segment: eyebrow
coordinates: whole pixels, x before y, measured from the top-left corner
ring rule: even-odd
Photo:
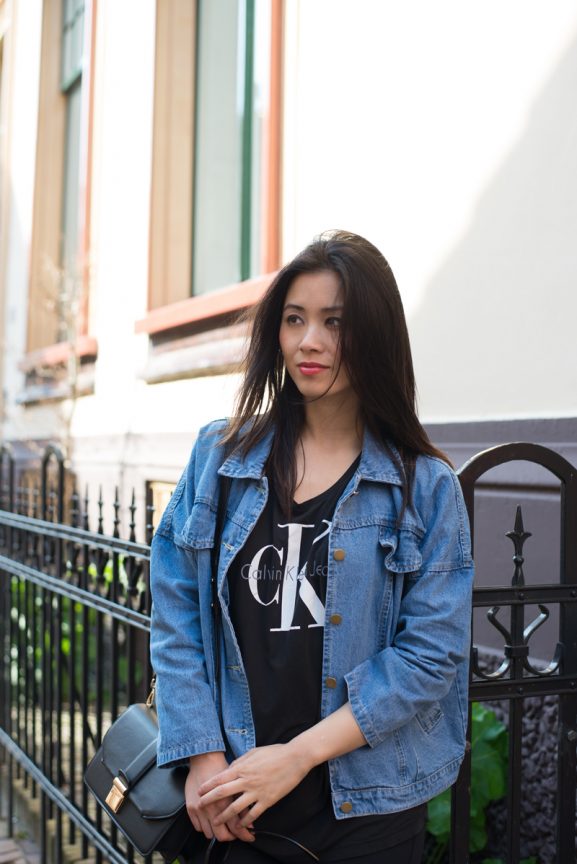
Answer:
[[[342,304],[332,306],[324,307],[319,310],[324,313],[329,312],[338,311],[344,309]],[[292,303],[287,303],[283,309],[293,309],[299,311],[305,311],[305,307]]]

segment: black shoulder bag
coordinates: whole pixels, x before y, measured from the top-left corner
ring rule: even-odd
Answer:
[[[174,860],[194,832],[185,804],[184,787],[188,771],[185,766],[158,769],[156,762],[158,729],[158,722],[154,705],[155,675],[151,683],[151,691],[146,703],[133,704],[115,721],[105,734],[101,744],[85,771],[84,780],[99,804],[117,827],[142,856],[158,852],[168,861]],[[212,613],[214,617],[214,634],[215,680],[218,688],[220,664],[219,649],[221,621],[217,590],[217,577],[222,533],[230,484],[230,478],[219,477],[219,496],[211,564]],[[198,835],[199,844],[205,837]]]

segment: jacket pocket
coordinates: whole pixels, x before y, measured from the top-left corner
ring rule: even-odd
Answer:
[[[414,782],[417,778],[419,771],[418,763],[414,749],[405,738],[402,729],[395,730],[374,748],[362,747],[332,761],[334,770],[336,770],[338,785],[345,789],[354,790],[368,789],[377,787],[397,789]]]
[[[443,717],[443,712],[438,702],[434,703],[416,714],[416,718],[423,731],[427,734],[431,732]]]

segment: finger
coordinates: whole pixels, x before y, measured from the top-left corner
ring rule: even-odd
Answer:
[[[187,810],[189,818],[196,832],[201,832],[201,825],[200,820],[196,813],[192,813],[191,811]]]
[[[224,809],[220,813],[213,821],[213,824],[221,824],[239,818],[239,814],[250,807],[254,802],[254,797],[248,793],[244,793],[237,798]],[[252,820],[252,815],[243,823],[243,827],[248,827]],[[252,810],[249,811],[252,814]]]
[[[194,829],[198,832],[203,832],[202,823],[202,818],[206,821],[204,813],[202,817],[198,814],[196,805],[187,804],[186,809],[190,820],[193,825]]]
[[[233,799],[228,799],[222,802],[208,806],[203,812],[204,818],[209,822],[213,829],[220,823],[217,821],[227,805],[231,804]]]
[[[252,842],[256,839],[252,831],[240,825],[240,821],[237,819],[227,822],[226,824],[230,832],[238,839],[244,842]]]
[[[240,818],[240,825],[243,827],[247,827],[259,818],[268,808],[264,805],[260,803],[256,803],[252,806],[251,806],[248,812]]]
[[[219,842],[229,842],[235,839],[235,835],[230,830],[227,825],[214,825],[214,822],[212,826],[214,835]]]
[[[241,819],[246,815],[251,813],[251,809],[248,807],[241,811],[238,815],[238,820],[240,824],[240,819]],[[251,822],[248,826],[249,831],[254,831],[255,827],[253,823]]]
[[[228,797],[236,796],[244,791],[244,782],[238,778],[218,786],[200,796],[199,805],[201,808],[205,808],[209,805]]]
[[[199,831],[204,834],[207,839],[211,839],[214,837],[214,833],[213,828],[209,820],[203,815],[203,816],[198,817],[199,825]]]
[[[238,776],[237,772],[230,771],[230,768],[217,774],[205,781],[198,787],[197,794],[201,795],[224,783],[229,782]]]

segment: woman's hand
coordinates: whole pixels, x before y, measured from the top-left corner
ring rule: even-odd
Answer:
[[[193,825],[196,830],[204,834],[209,839],[213,837],[222,842],[231,841],[237,838],[246,842],[255,841],[252,833],[245,827],[241,826],[239,817],[235,814],[230,817],[220,818],[224,809],[228,808],[233,802],[233,797],[223,797],[214,803],[201,806],[198,788],[218,775],[220,775],[229,767],[223,752],[212,752],[191,757],[189,771],[185,785],[185,796],[187,811]],[[252,818],[248,818],[246,825],[252,824]]]
[[[367,744],[348,702],[337,710],[287,743],[256,747],[234,761],[219,773],[215,773],[197,788],[200,799],[200,812],[214,813],[213,807],[220,811],[211,821],[215,827],[225,824],[230,827],[230,820],[239,819],[240,826],[250,826],[262,813],[295,788],[313,767],[362,746]]]
[[[278,744],[254,748],[235,760],[224,770],[202,784],[199,789],[201,812],[214,812],[212,808],[216,808],[221,812],[214,818],[213,825],[218,826],[235,819],[240,819],[240,825],[245,827],[252,824],[266,810],[295,788],[306,775],[312,766],[298,748],[293,746],[294,741],[287,744]]]

